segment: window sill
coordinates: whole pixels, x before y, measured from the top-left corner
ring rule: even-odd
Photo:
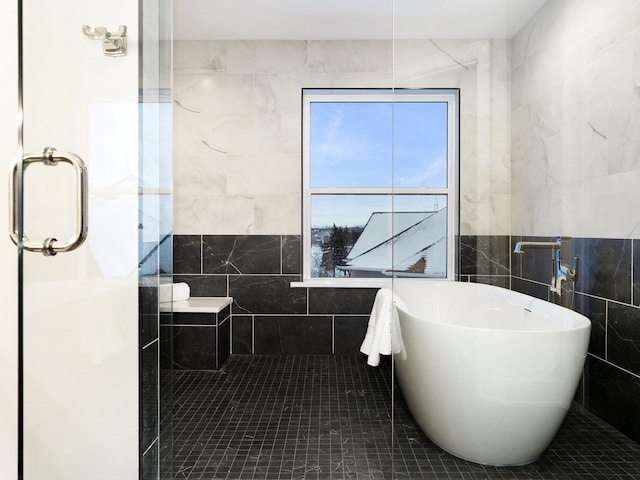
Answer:
[[[298,282],[290,282],[290,288],[370,288],[374,289],[387,288],[392,288],[392,279],[384,279],[341,279],[309,279]]]

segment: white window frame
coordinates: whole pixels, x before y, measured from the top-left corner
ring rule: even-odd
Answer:
[[[400,89],[302,89],[302,139],[303,183],[302,187],[303,207],[302,237],[303,247],[303,282],[293,282],[291,286],[312,287],[391,287],[392,278],[311,278],[311,243],[309,239],[311,228],[311,197],[315,194],[345,194],[414,195],[439,195],[447,197],[447,280],[455,279],[458,251],[456,244],[459,227],[459,215],[458,211],[459,197],[459,89],[420,89],[416,90]],[[310,187],[310,103],[321,102],[415,102],[417,101],[447,103],[447,143],[447,186],[443,188],[363,188]]]

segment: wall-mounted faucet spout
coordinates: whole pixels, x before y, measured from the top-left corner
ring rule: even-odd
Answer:
[[[519,254],[523,254],[524,252],[523,247],[541,248],[545,248],[560,249],[561,247],[561,240],[559,236],[554,242],[549,241],[549,242],[524,241],[517,242],[514,249],[514,253]]]
[[[559,235],[555,241],[544,241],[540,242],[532,241],[525,241],[517,242],[514,249],[514,253],[519,254],[525,253],[523,247],[530,248],[548,248],[552,249],[553,275],[551,281],[551,291],[561,295],[562,285],[562,281],[570,280],[575,282],[577,274],[577,262],[575,269],[571,269],[567,266],[562,264],[562,259],[561,255],[562,245],[561,237]]]

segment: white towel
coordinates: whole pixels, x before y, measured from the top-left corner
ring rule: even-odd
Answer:
[[[186,300],[190,298],[190,288],[188,284],[184,282],[179,283],[165,284],[159,285],[159,302],[162,303],[181,301]]]
[[[404,345],[402,339],[398,315],[396,307],[406,309],[404,303],[389,289],[380,289],[377,293],[372,310],[366,334],[360,349],[361,352],[368,355],[367,364],[371,366],[378,366],[381,354],[388,355],[404,351]]]
[[[186,300],[190,299],[190,288],[187,283],[181,282],[183,283],[174,283],[172,291],[172,301],[174,302]]]

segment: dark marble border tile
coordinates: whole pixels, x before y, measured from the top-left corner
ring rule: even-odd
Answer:
[[[255,354],[332,354],[332,320],[330,316],[275,316],[271,317],[255,316]]]
[[[575,238],[571,240],[571,257],[579,256],[579,268],[576,288],[579,292],[614,300],[624,303],[631,303],[631,240],[613,239]]]
[[[281,270],[281,235],[204,235],[203,240],[203,273],[216,274],[279,274]]]
[[[262,313],[285,314],[307,314],[307,290],[303,288],[290,288],[291,281],[299,281],[299,277],[295,276],[243,275],[230,275],[229,280],[229,295],[234,298],[233,314],[258,314]]]
[[[299,275],[302,274],[302,240],[301,236],[295,235],[282,235],[282,274],[295,274]]]
[[[589,350],[590,353],[599,357],[605,360],[606,326],[606,321],[607,317],[606,308],[606,301],[595,297],[591,297],[576,293],[574,302],[574,310],[590,319],[592,324],[590,337]]]
[[[232,354],[253,354],[253,316],[243,316],[234,314],[231,320],[232,342]]]
[[[334,316],[334,354],[355,354],[359,353],[361,345],[367,330],[369,316]]]
[[[140,480],[157,480],[159,477],[159,472],[158,441],[146,452],[141,455],[141,471]]]
[[[309,288],[309,314],[370,314],[378,289],[366,288]]]
[[[633,240],[633,293],[633,304],[640,307],[640,240]]]
[[[198,370],[212,370],[216,369],[216,333],[217,327],[207,326],[174,326],[172,338],[173,340],[173,364],[175,369]]]
[[[529,248],[523,247],[523,253],[519,254],[511,253],[512,263],[512,268],[519,272],[518,276],[530,280],[550,285],[554,274],[554,257],[552,248]],[[556,237],[543,237],[523,236],[516,239],[518,241],[552,242],[556,240]],[[516,242],[512,242],[514,249]]]
[[[140,346],[142,347],[148,344],[158,338],[158,327],[159,323],[158,304],[158,289],[157,285],[142,285],[138,287],[139,320],[140,326]]]
[[[529,295],[533,297],[547,301],[549,300],[549,287],[545,285],[540,284],[528,281],[520,278],[515,277],[511,279],[511,289],[515,291]]]
[[[511,271],[510,264],[510,236],[464,235],[460,237],[460,274],[479,275],[509,275]]]
[[[507,276],[498,276],[476,275],[472,275],[467,277],[466,277],[464,281],[489,285],[491,285],[507,289],[511,288],[510,287],[511,281],[511,277]]]
[[[218,314],[219,323],[221,323],[226,319],[231,316],[231,306],[229,305],[221,310]]]
[[[608,346],[607,353],[609,361],[640,376],[640,308],[618,304],[613,302],[608,302],[607,340]]]
[[[586,390],[587,394],[586,403],[587,408],[608,423],[636,442],[640,442],[640,379],[592,356],[588,356],[586,367]]]
[[[173,270],[174,274],[200,274],[202,270],[201,267],[201,235],[174,235],[173,240]]]
[[[219,317],[217,313],[177,313],[177,312],[173,314],[173,325],[218,325],[218,321]]]
[[[143,453],[153,442],[158,437],[159,431],[158,415],[159,395],[158,372],[159,372],[158,357],[158,342],[154,342],[142,350],[140,372],[140,453]]]
[[[172,369],[173,365],[173,340],[172,325],[162,325],[160,328],[160,335],[159,339],[160,343],[160,368],[163,370],[168,370]]]
[[[216,368],[220,369],[225,363],[229,357],[231,349],[231,323],[228,319],[220,324],[218,328],[217,347],[217,351]]]

